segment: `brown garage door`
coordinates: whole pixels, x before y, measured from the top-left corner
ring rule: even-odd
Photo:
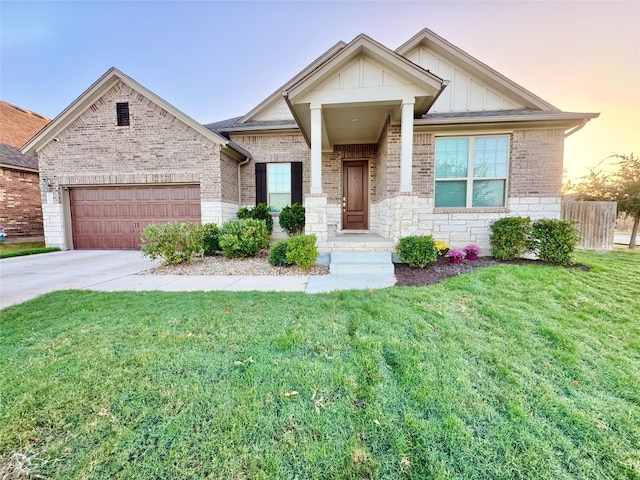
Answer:
[[[199,186],[179,186],[121,187],[90,187],[74,188],[69,191],[70,199],[73,241],[74,249],[139,249],[139,237],[145,226],[151,223],[162,223],[178,221],[200,223],[201,219]]]

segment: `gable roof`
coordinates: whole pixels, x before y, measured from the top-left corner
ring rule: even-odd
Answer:
[[[462,66],[467,70],[490,85],[498,91],[516,98],[528,109],[555,111],[559,113],[559,109],[498,72],[454,45],[427,28],[425,28],[395,50],[399,55],[406,56],[413,50],[421,45],[432,50],[455,63]]]
[[[38,173],[38,158],[31,156],[22,154],[19,148],[5,144],[0,144],[0,165],[8,167],[13,169],[30,171]]]
[[[419,85],[429,89],[437,89],[438,91],[446,86],[447,82],[425,69],[405,58],[364,34],[360,34],[333,56],[322,63],[313,71],[301,78],[283,91],[283,95],[291,100],[294,97],[311,88],[338,69],[342,65],[362,54],[373,57],[387,65],[391,66],[394,70],[408,76]],[[425,108],[421,114],[426,112],[429,108]],[[416,103],[416,112],[420,110]]]
[[[241,124],[249,122],[264,113],[275,104],[282,99],[282,92],[287,90],[293,85],[308,75],[315,70],[321,65],[340,51],[347,45],[344,41],[339,41],[329,49],[312,62],[300,72],[245,115],[239,118],[236,123]]]
[[[16,147],[20,147],[42,129],[46,125],[50,122],[50,118],[17,106],[4,101],[0,101],[0,143]]]
[[[39,150],[52,140],[113,86],[120,81],[143,95],[199,133],[225,148],[229,148],[234,156],[247,158],[251,156],[247,151],[220,135],[208,129],[170,104],[166,101],[113,66],[95,82],[32,139],[23,146],[22,153],[32,155],[36,155]]]

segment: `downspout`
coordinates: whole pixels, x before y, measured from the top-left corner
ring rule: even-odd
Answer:
[[[588,121],[588,119],[583,119],[580,125],[577,126],[567,132],[565,132],[564,137],[565,138],[566,138],[575,133],[584,127]]]
[[[241,172],[240,167],[248,163],[253,158],[250,152],[238,145],[234,141],[229,140],[225,146],[230,148],[241,155],[246,159],[238,163],[237,175],[238,193],[238,204],[240,208],[242,205],[242,197],[241,176]]]
[[[237,172],[238,194],[238,208],[242,208],[242,197],[241,176],[241,169],[240,167],[248,163],[251,159],[251,157],[246,157],[246,159],[238,164],[237,168]]]

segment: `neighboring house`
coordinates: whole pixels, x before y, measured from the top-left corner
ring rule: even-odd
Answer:
[[[50,120],[46,117],[0,100],[0,228],[9,228],[8,232],[9,238],[18,238],[41,239],[44,235],[38,169],[38,160],[32,156],[25,155],[19,150],[23,145],[46,125]]]
[[[288,203],[301,202],[306,206],[306,233],[316,233],[320,251],[329,252],[347,238],[381,238],[384,248],[391,249],[400,236],[427,234],[459,247],[472,242],[488,248],[490,221],[508,215],[560,218],[564,139],[598,114],[563,112],[426,29],[394,51],[362,34],[349,43],[339,42],[243,117],[203,126],[116,69],[108,71],[23,148],[23,153],[39,156],[41,174],[51,186],[51,193],[42,196],[47,244],[64,248],[136,248],[140,231],[150,221],[184,220],[221,223],[234,217],[238,208],[266,201],[275,212]]]

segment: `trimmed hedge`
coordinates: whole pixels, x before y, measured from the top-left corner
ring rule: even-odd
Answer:
[[[409,264],[412,267],[425,267],[427,264],[436,260],[438,256],[438,249],[431,235],[423,236],[410,236],[401,238],[395,248],[401,262]]]
[[[490,243],[492,250],[492,254],[496,259],[509,260],[520,258],[530,250],[531,221],[530,217],[515,217],[505,217],[491,222],[490,227],[491,232],[490,239]]]
[[[219,244],[224,256],[228,258],[238,257],[243,258],[255,255],[258,251],[268,246],[269,236],[265,222],[261,220],[251,219],[233,219],[224,223],[220,229],[219,238]]]
[[[573,253],[579,242],[580,237],[577,227],[578,222],[573,220],[540,219],[534,222],[532,226],[531,243],[532,248],[540,260],[547,262],[564,265],[568,265],[574,262]]]

